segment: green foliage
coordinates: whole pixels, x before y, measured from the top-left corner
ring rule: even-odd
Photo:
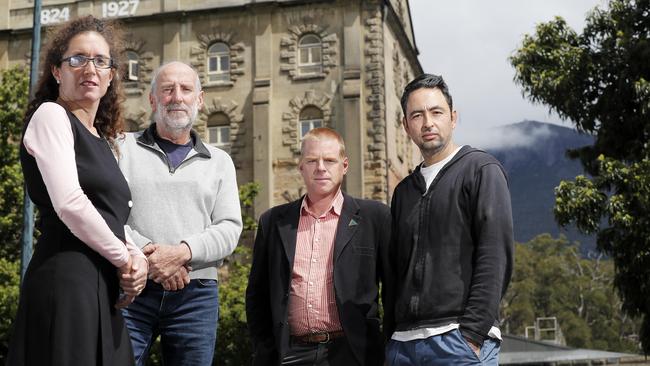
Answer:
[[[258,182],[250,182],[239,186],[239,197],[242,211],[243,227],[244,232],[254,232],[257,227],[257,222],[252,214],[252,209],[254,205],[254,200],[258,193],[261,187]]]
[[[163,365],[162,360],[162,351],[161,347],[160,336],[158,336],[152,345],[150,350],[149,353],[149,357],[147,361],[147,366],[158,366]]]
[[[563,182],[556,190],[556,201],[555,214],[560,224],[565,225],[575,222],[580,229],[586,232],[594,232],[598,230],[598,247],[611,255],[617,269],[614,282],[624,300],[623,307],[627,313],[637,316],[643,314],[644,320],[641,331],[641,337],[646,354],[650,349],[650,271],[650,159],[646,158],[632,164],[625,164],[617,160],[600,156],[599,161],[600,174],[591,181],[578,177],[575,182]],[[607,217],[608,227],[599,230],[600,217]],[[615,191],[608,196],[604,192],[615,186]]]
[[[573,121],[578,129],[596,135],[595,145],[569,152],[571,156],[580,158],[586,170],[594,176],[593,180],[580,176],[572,182],[562,182],[556,190],[556,219],[563,225],[574,223],[585,233],[597,233],[599,248],[612,257],[616,268],[614,282],[623,300],[623,308],[630,314],[643,316],[640,336],[645,354],[650,353],[650,225],[650,116],[650,28],[650,0],[611,0],[606,9],[596,8],[587,16],[585,29],[579,34],[569,28],[561,18],[537,26],[535,35],[526,35],[521,46],[510,59],[516,71],[515,81],[522,86],[524,94],[532,101],[545,104],[560,115]]]
[[[239,193],[244,226],[241,240],[233,255],[227,259],[227,276],[220,276],[219,298],[220,308],[217,345],[213,364],[220,366],[235,366],[251,364],[251,358],[252,350],[247,327],[245,307],[245,293],[251,266],[251,249],[243,244],[248,236],[253,234],[257,227],[257,222],[252,214],[254,200],[260,189],[260,184],[256,182],[250,182],[239,186]]]
[[[600,217],[604,207],[607,197],[603,192],[599,191],[591,180],[581,175],[576,177],[574,181],[561,181],[559,186],[556,189],[556,204],[554,211],[556,218],[561,225],[568,225],[573,221],[582,232],[590,234],[598,232],[600,224]]]
[[[4,364],[6,360],[11,329],[13,320],[16,314],[19,297],[20,271],[19,261],[11,261],[4,258],[0,258],[0,364]]]
[[[613,287],[614,267],[612,261],[599,256],[581,258],[578,245],[569,245],[565,238],[554,239],[544,233],[525,244],[516,244],[515,265],[514,276],[501,306],[502,329],[509,333],[523,335],[527,326],[533,325],[537,317],[557,317],[561,329],[568,345],[573,347],[598,349],[625,352],[638,352],[637,344],[634,340],[639,321],[626,315],[621,308],[622,304]]]
[[[229,260],[227,278],[221,278],[219,290],[219,302],[220,308],[217,344],[213,366],[235,366],[251,364],[251,358],[252,350],[247,327],[245,307],[245,292],[251,265],[250,261],[251,249],[245,246],[238,246],[235,252],[234,260]]]
[[[0,72],[0,240],[3,244],[0,248],[0,257],[15,260],[20,257],[20,238],[22,230],[23,180],[18,155],[18,144],[23,123],[23,119],[28,99],[28,75],[26,71],[20,68],[13,68]]]
[[[7,354],[11,325],[15,316],[18,304],[20,277],[20,238],[22,230],[23,179],[18,156],[18,150],[23,120],[28,98],[28,73],[19,67],[0,71],[0,244],[0,300],[0,364],[4,364]]]
[[[597,137],[594,145],[576,151],[575,156],[580,156],[584,164],[592,172],[598,167],[593,164],[600,154],[623,161],[634,161],[640,158],[650,136],[649,112],[650,81],[650,42],[647,30],[650,29],[650,3],[646,0],[611,0],[608,5],[609,9],[595,8],[586,19],[586,26],[581,34],[576,33],[559,17],[550,22],[539,24],[533,36],[526,35],[521,46],[509,60],[515,69],[515,81],[520,84],[525,95],[534,102],[543,103],[562,117],[573,120],[579,130],[596,133]]]

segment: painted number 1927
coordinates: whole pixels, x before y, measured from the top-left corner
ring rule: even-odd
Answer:
[[[139,4],[139,0],[123,0],[119,1],[111,1],[102,3],[102,17],[118,17],[131,16],[136,14],[137,8]]]

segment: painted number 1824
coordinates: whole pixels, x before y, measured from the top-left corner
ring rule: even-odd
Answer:
[[[70,15],[69,7],[63,7],[61,8],[50,8],[41,10],[41,24],[45,25],[50,24],[54,24],[67,21]]]

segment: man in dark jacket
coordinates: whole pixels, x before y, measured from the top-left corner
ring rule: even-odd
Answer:
[[[246,293],[246,308],[248,325],[254,348],[254,365],[382,366],[384,358],[384,338],[381,333],[378,315],[378,296],[379,280],[392,278],[386,265],[391,223],[389,208],[382,203],[350,197],[342,192],[340,187],[348,166],[343,140],[335,131],[325,128],[318,128],[306,133],[302,142],[299,169],[306,187],[307,194],[298,200],[272,208],[261,216],[254,246],[253,261]]]
[[[510,197],[504,169],[496,159],[485,152],[466,146],[458,146],[452,140],[452,133],[458,119],[447,86],[441,76],[424,74],[407,85],[401,100],[404,115],[403,124],[406,132],[421,151],[424,161],[396,187],[392,200],[393,236],[390,250],[396,275],[395,284],[395,296],[390,301],[394,311],[396,327],[387,348],[388,365],[497,365],[501,338],[498,323],[499,304],[511,277],[513,261],[513,235]]]

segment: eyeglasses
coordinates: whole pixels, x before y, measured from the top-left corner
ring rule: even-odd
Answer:
[[[62,59],[61,62],[67,61],[70,67],[76,68],[81,67],[85,67],[89,61],[92,61],[95,67],[99,69],[108,69],[114,66],[112,58],[101,56],[89,57],[82,55],[75,55]]]

